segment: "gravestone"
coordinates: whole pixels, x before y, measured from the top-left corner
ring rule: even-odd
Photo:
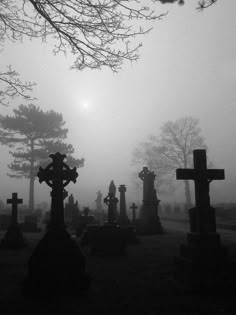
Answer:
[[[79,224],[80,210],[79,211],[78,201],[75,201],[72,193],[68,198],[68,202],[65,203],[64,217],[66,226],[75,230],[78,228]]]
[[[51,154],[52,162],[44,169],[40,167],[38,174],[40,184],[45,181],[52,189],[51,194],[51,211],[50,220],[46,234],[36,247],[29,260],[28,267],[28,275],[23,284],[23,295],[31,297],[45,297],[71,295],[76,295],[83,290],[89,288],[89,278],[85,272],[85,259],[80,249],[65,228],[64,219],[64,209],[63,202],[65,195],[65,191],[64,187],[70,183],[71,181],[75,183],[78,176],[76,168],[70,169],[68,165],[64,163],[65,155],[58,152],[55,154]]]
[[[12,211],[10,224],[1,242],[0,248],[3,249],[18,249],[26,247],[26,242],[24,239],[22,232],[18,223],[17,213],[18,211],[18,204],[22,204],[23,203],[23,199],[18,199],[17,194],[18,193],[12,193],[12,197],[11,199],[7,199],[7,204],[11,204],[12,206]]]
[[[102,194],[100,190],[97,193],[97,197],[95,201],[96,206],[95,213],[95,217],[101,225],[104,224],[105,218],[105,216],[102,203]]]
[[[178,266],[183,276],[183,279],[188,282],[193,286],[198,288],[221,285],[222,278],[225,270],[228,256],[226,248],[221,245],[220,236],[216,231],[215,209],[210,205],[209,186],[212,180],[224,180],[224,170],[214,169],[207,169],[206,156],[206,150],[194,150],[193,153],[194,165],[194,169],[176,169],[176,179],[193,180],[195,184],[195,197],[196,207],[189,209],[190,223],[190,233],[187,234],[187,244],[180,247],[180,256],[176,260]]]
[[[160,201],[158,200],[154,186],[155,174],[146,168],[148,167],[143,167],[143,170],[139,173],[139,177],[143,182],[143,201],[141,214],[140,221],[138,228],[138,232],[143,235],[162,234],[163,230],[158,213],[158,206]]]
[[[126,210],[126,199],[125,195],[126,189],[125,185],[121,185],[119,186],[120,198],[120,207],[119,224],[120,226],[129,225],[130,223],[130,222],[127,215]]]
[[[125,195],[126,191],[126,187],[125,185],[121,185],[119,186],[120,198],[120,208],[119,225],[124,234],[127,241],[127,244],[139,244],[139,240],[137,238],[136,233],[136,229],[134,225],[132,225],[127,215],[126,210],[126,200]]]
[[[135,203],[132,203],[132,206],[131,204],[130,208],[132,211],[132,223],[135,224],[136,220],[136,209],[138,208]]]
[[[108,216],[107,220],[104,225],[93,229],[90,238],[89,236],[90,242],[91,254],[101,256],[117,256],[124,255],[126,251],[126,247],[127,243],[126,236],[120,228],[117,223],[117,206],[118,200],[115,196],[114,181],[112,181],[109,187],[109,191],[108,196],[104,198],[104,202],[108,207]]]

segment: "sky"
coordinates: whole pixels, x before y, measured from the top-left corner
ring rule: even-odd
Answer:
[[[132,183],[132,174],[134,170],[132,163],[132,152],[139,143],[146,140],[150,134],[159,135],[162,123],[190,115],[199,119],[202,134],[209,149],[208,156],[214,164],[214,168],[225,169],[226,180],[211,183],[211,203],[226,202],[236,202],[236,146],[233,139],[236,132],[236,22],[235,18],[236,0],[220,0],[214,5],[202,12],[196,10],[197,0],[187,1],[184,6],[172,5],[157,5],[157,12],[169,11],[167,16],[151,25],[153,28],[151,32],[139,39],[143,45],[140,51],[140,60],[132,63],[126,62],[117,74],[108,69],[75,71],[69,69],[73,61],[72,56],[54,55],[52,51],[53,45],[49,38],[46,44],[38,40],[26,41],[18,43],[5,42],[4,50],[1,54],[0,67],[10,64],[19,72],[24,80],[35,81],[37,85],[33,94],[37,99],[34,103],[44,110],[52,109],[62,114],[68,129],[68,142],[74,145],[76,157],[85,157],[85,166],[78,170],[79,176],[76,184],[68,184],[67,189],[78,200],[80,205],[93,207],[97,191],[101,190],[103,197],[107,196],[109,183],[113,179],[117,187],[124,183],[127,187],[126,199],[128,203],[135,202],[141,203],[142,195]],[[4,201],[15,191],[28,204],[28,183],[25,179],[15,180],[7,177],[7,165],[11,160],[7,147],[1,147],[0,188],[0,200]],[[39,184],[36,180],[35,189],[36,203],[50,200],[50,190],[45,183]],[[174,194],[165,194],[157,196],[164,202],[184,200],[184,186],[180,182]],[[12,115],[14,109],[24,102],[20,99],[14,99],[8,108],[0,107],[1,115]]]

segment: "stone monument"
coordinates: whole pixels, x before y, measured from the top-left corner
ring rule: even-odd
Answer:
[[[22,232],[18,223],[18,218],[17,214],[18,210],[18,204],[22,204],[23,203],[23,199],[18,199],[17,193],[12,193],[12,197],[11,199],[7,199],[7,204],[11,204],[12,206],[12,211],[10,224],[1,242],[0,247],[2,249],[18,249],[26,247],[26,242],[24,239]]]
[[[51,154],[52,162],[44,169],[40,167],[38,174],[40,184],[45,181],[52,189],[51,194],[51,211],[50,220],[46,234],[36,247],[30,258],[28,266],[28,274],[23,284],[23,293],[25,296],[44,297],[72,295],[76,295],[81,291],[88,288],[90,283],[89,278],[85,272],[85,259],[80,249],[65,228],[64,219],[64,209],[63,202],[65,195],[64,187],[68,185],[71,181],[75,183],[78,176],[76,168],[70,169],[68,165],[64,163],[65,155],[58,152],[55,154]]]
[[[203,288],[209,286],[216,286],[221,284],[228,256],[226,248],[221,245],[220,236],[216,231],[216,226],[215,209],[210,205],[209,186],[212,180],[224,180],[224,170],[214,169],[207,169],[206,156],[206,150],[193,150],[194,169],[176,169],[176,178],[179,180],[193,180],[195,185],[195,195],[196,207],[189,209],[190,223],[190,233],[187,234],[187,244],[180,247],[180,257],[176,258],[177,265],[182,274],[184,279],[191,285],[196,288]]]
[[[158,206],[160,201],[158,200],[154,186],[155,174],[146,168],[148,167],[143,167],[143,170],[139,173],[139,177],[143,182],[143,201],[141,215],[138,228],[138,233],[146,235],[159,234],[163,234],[163,230],[158,213]]]

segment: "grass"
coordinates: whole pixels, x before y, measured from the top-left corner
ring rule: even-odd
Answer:
[[[42,234],[25,234],[30,246],[26,249],[15,251],[0,251],[0,310],[2,315],[19,314],[45,315],[50,314],[111,314],[120,314],[124,315],[133,314],[203,314],[234,314],[236,310],[235,297],[235,292],[215,296],[209,292],[209,294],[195,294],[180,289],[173,280],[174,265],[173,260],[174,256],[178,256],[180,243],[185,243],[185,233],[169,231],[165,235],[141,237],[141,244],[128,247],[126,256],[105,258],[90,256],[88,248],[83,248],[86,259],[87,272],[92,276],[92,286],[90,290],[75,298],[69,297],[61,299],[35,300],[26,300],[22,297],[20,283],[27,272],[27,262],[32,251]],[[235,243],[227,243],[235,254]]]

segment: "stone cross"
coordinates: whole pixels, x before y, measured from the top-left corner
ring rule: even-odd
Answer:
[[[109,192],[107,197],[105,199],[104,197],[104,202],[107,206],[108,204],[108,224],[114,224],[116,220],[116,207],[118,200],[114,195],[113,193]]]
[[[119,186],[120,198],[120,223],[123,224],[127,223],[126,205],[126,201],[125,196],[126,189],[125,185],[121,185]]]
[[[136,209],[138,208],[135,203],[132,203],[131,207],[130,205],[130,209],[132,209],[132,218],[133,224],[136,220]]]
[[[176,177],[178,181],[178,179],[187,180],[194,180],[195,184],[195,197],[196,207],[210,207],[209,185],[212,180],[221,180],[225,179],[224,173],[224,169],[207,169],[206,156],[206,150],[200,149],[193,151],[194,169],[176,169]]]
[[[22,204],[23,203],[23,199],[18,199],[17,197],[17,193],[12,193],[12,199],[7,199],[7,204],[12,204],[12,211],[11,222],[11,226],[16,226],[18,224],[17,215],[17,210],[18,204]]]
[[[223,169],[207,169],[206,156],[206,150],[193,150],[194,169],[176,169],[176,178],[186,180],[194,180],[195,186],[195,196],[196,208],[190,209],[190,223],[192,226],[191,231],[201,233],[215,232],[215,213],[213,209],[210,204],[209,189],[209,185],[212,180],[222,180],[225,178]],[[192,221],[191,218],[191,212],[192,214]]]
[[[143,169],[139,174],[140,179],[143,181],[143,203],[146,204],[152,203],[153,198],[154,182],[156,176],[155,176],[154,172],[149,171],[148,168],[149,167],[143,167]]]
[[[64,187],[68,185],[71,181],[75,183],[79,173],[76,172],[76,167],[70,169],[68,165],[62,161],[66,158],[66,154],[61,154],[58,152],[55,154],[51,154],[50,156],[53,160],[44,170],[41,166],[37,175],[39,178],[39,182],[41,183],[45,180],[46,184],[52,188],[51,195],[52,199],[51,206],[51,214],[50,227],[54,227],[58,228],[63,227],[64,229],[64,208],[63,201],[65,194]]]

